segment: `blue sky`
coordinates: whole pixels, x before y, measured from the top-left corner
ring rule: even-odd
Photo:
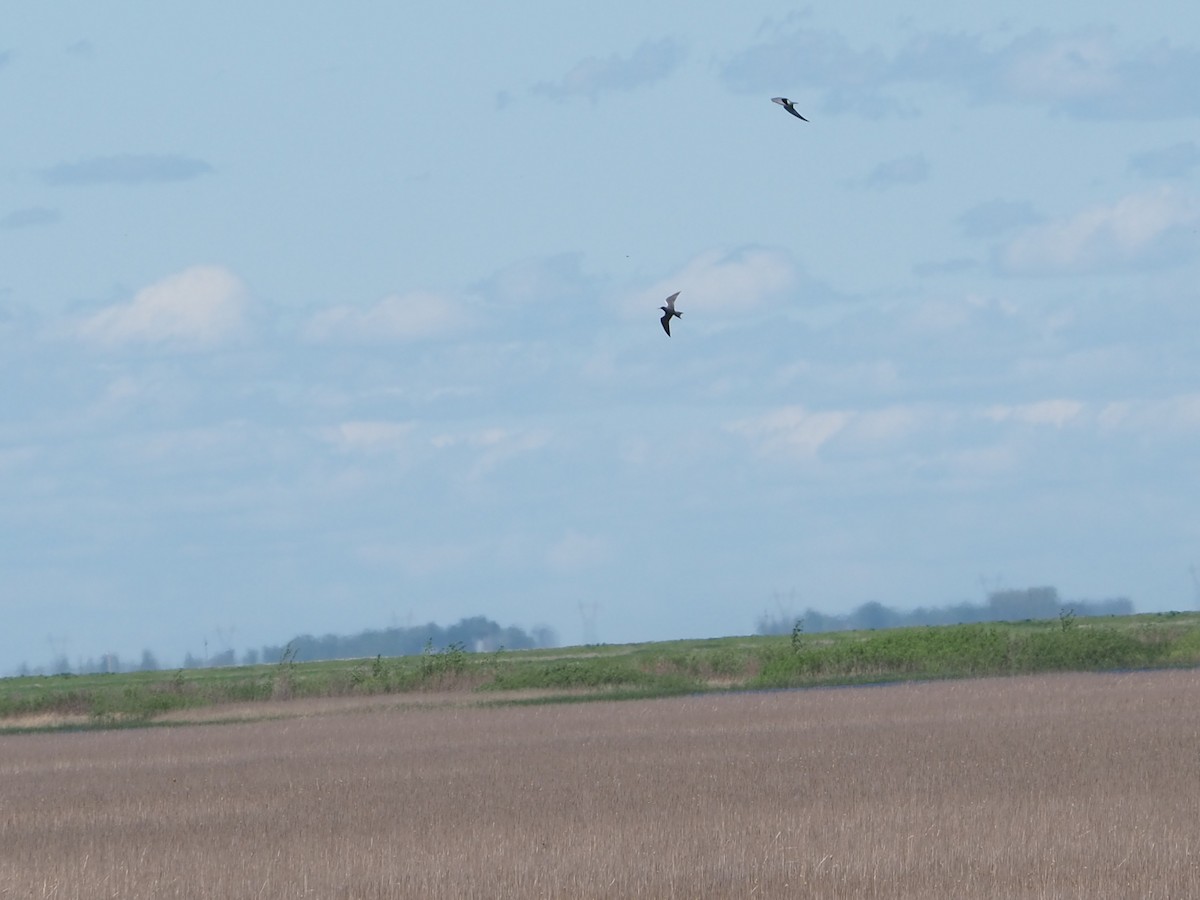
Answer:
[[[1065,598],[1130,597],[1141,611],[1195,606],[1189,567],[1200,562],[1200,360],[1200,12],[1190,3],[1011,3],[946,11],[943,3],[880,4],[867,16],[842,4],[652,2],[582,11],[557,3],[523,0],[511,5],[358,3],[333,11],[236,4],[57,3],[11,16],[0,39],[0,97],[8,123],[0,173],[0,584],[0,672],[48,660],[153,651],[165,662],[209,650],[481,614],[579,642],[587,609],[602,641],[742,634],[779,601],[838,613],[872,600],[903,608],[982,600],[982,584],[1055,585]],[[683,318],[664,336],[657,306],[676,290]],[[769,101],[779,94],[795,99],[806,125]]]

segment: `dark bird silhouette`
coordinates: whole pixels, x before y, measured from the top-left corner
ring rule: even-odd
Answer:
[[[771,99],[773,102],[782,106],[792,115],[806,122],[809,122],[806,118],[796,111],[793,101],[783,97],[776,97]]]
[[[666,304],[660,307],[665,313],[660,320],[662,326],[667,335],[670,336],[670,324],[672,317],[681,318],[682,313],[675,310],[674,303],[680,292],[676,292],[666,299]]]

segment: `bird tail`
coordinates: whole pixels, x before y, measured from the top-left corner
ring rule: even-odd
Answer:
[[[682,312],[678,311],[675,311],[674,314],[677,317],[682,317]]]

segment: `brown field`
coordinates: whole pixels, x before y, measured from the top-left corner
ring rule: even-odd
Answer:
[[[1200,671],[1175,672],[1050,676],[858,688],[499,708],[431,704],[309,707],[303,716],[264,721],[101,732],[16,734],[0,737],[0,898],[506,898],[907,897],[1200,898]]]

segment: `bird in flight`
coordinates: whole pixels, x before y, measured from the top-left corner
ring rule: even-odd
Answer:
[[[771,99],[773,102],[782,106],[792,115],[806,122],[810,121],[795,110],[794,102],[784,97],[775,97]]]
[[[666,299],[666,304],[660,307],[665,313],[660,320],[662,326],[669,338],[670,335],[670,324],[672,317],[681,318],[682,313],[675,310],[675,301],[680,292],[676,292]]]

